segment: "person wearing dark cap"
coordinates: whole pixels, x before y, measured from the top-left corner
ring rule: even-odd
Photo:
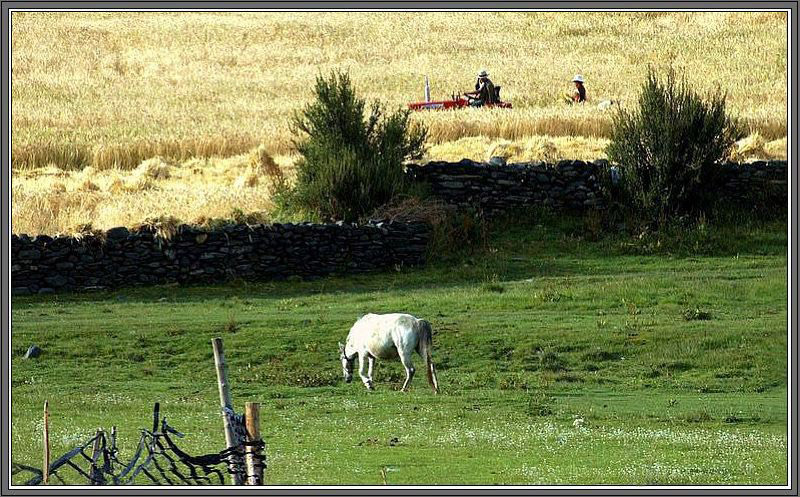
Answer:
[[[481,70],[478,74],[475,86],[475,92],[471,92],[466,95],[473,97],[469,104],[472,106],[479,107],[485,104],[493,104],[497,102],[494,84],[492,83],[486,70]]]

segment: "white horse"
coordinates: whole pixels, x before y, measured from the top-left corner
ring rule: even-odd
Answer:
[[[399,357],[406,371],[406,379],[402,389],[406,392],[415,372],[411,357],[415,349],[424,361],[429,382],[435,393],[438,393],[438,384],[431,356],[432,346],[432,330],[429,322],[407,314],[383,314],[368,314],[360,318],[352,327],[347,338],[346,345],[339,343],[340,356],[345,381],[349,383],[352,379],[355,356],[358,355],[359,365],[359,374],[365,386],[370,390],[374,388],[372,376],[375,358],[388,359]],[[368,370],[365,375],[365,366],[368,362]]]

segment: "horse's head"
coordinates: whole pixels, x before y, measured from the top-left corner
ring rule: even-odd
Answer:
[[[352,379],[353,374],[354,362],[354,357],[350,359],[346,356],[345,351],[345,347],[343,344],[339,343],[340,358],[342,366],[344,379],[345,383],[350,383]]]

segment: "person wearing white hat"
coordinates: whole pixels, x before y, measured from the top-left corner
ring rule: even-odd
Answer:
[[[579,74],[574,77],[572,81],[575,85],[575,90],[573,90],[572,99],[573,103],[581,103],[585,102],[586,98],[586,90],[584,86],[584,81],[582,75]]]

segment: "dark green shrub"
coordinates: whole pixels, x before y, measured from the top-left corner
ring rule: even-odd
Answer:
[[[683,316],[686,321],[701,320],[708,320],[712,319],[711,313],[700,309],[695,307],[696,308],[688,308],[683,311]]]
[[[716,179],[719,168],[718,163],[728,156],[735,142],[744,136],[744,127],[726,114],[726,94],[717,89],[706,101],[688,86],[685,79],[678,80],[671,68],[662,82],[651,69],[639,95],[638,108],[629,112],[621,107],[613,118],[611,142],[606,151],[610,160],[621,166],[626,205],[646,223],[660,226],[680,216],[693,216],[708,210],[712,206]]]
[[[686,413],[682,416],[684,421],[691,423],[703,423],[713,421],[713,418],[707,411],[703,410],[702,411],[698,411]]]
[[[542,369],[551,372],[559,372],[567,370],[567,363],[558,353],[550,349],[546,349],[541,352],[539,356]]]
[[[404,172],[403,161],[422,157],[427,130],[421,126],[411,126],[409,110],[400,110],[391,114],[385,114],[380,103],[374,103],[367,116],[364,100],[358,98],[347,73],[334,72],[327,78],[317,76],[315,90],[316,100],[305,107],[303,111],[295,115],[293,121],[294,132],[300,136],[294,145],[302,157],[297,165],[297,181],[291,196],[292,202],[307,214],[326,220],[356,221],[392,199],[408,187]]]
[[[554,398],[542,393],[535,393],[528,399],[527,408],[527,412],[530,416],[537,417],[544,417],[552,415],[554,413],[553,408]]]
[[[525,378],[520,373],[510,373],[501,375],[498,381],[497,388],[500,390],[528,390],[529,387]]]

